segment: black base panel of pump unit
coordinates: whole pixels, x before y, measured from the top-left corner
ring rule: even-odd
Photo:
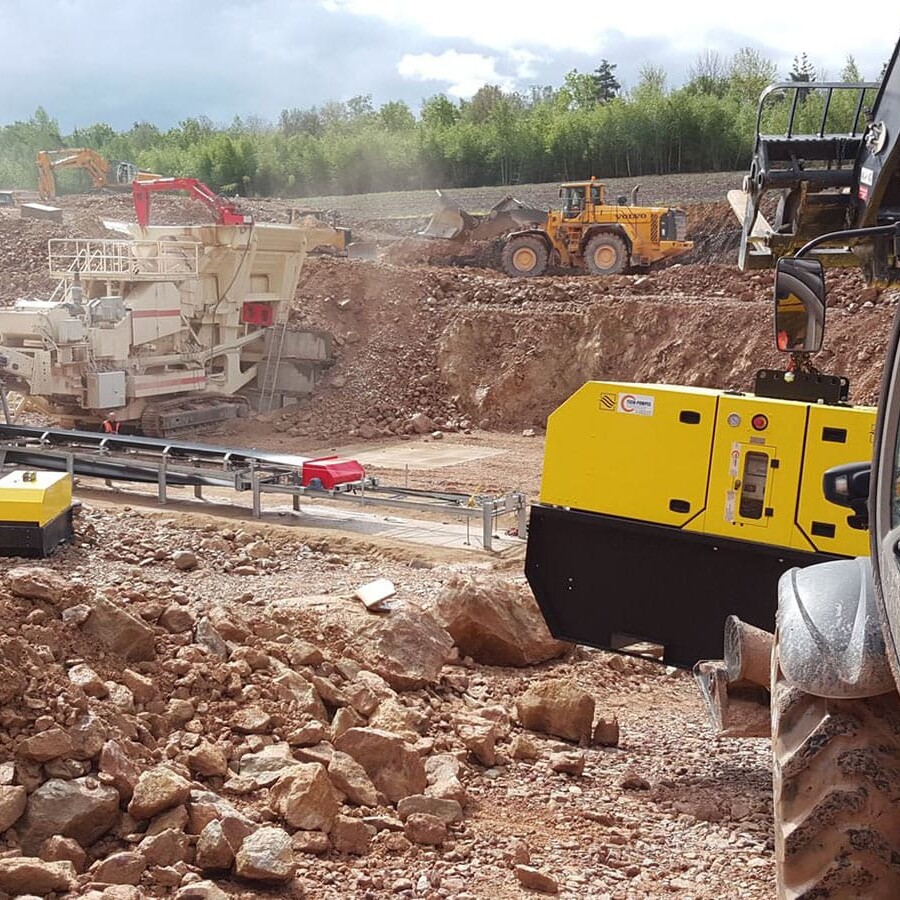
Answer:
[[[0,556],[8,557],[15,556],[33,558],[49,557],[60,544],[70,541],[73,535],[73,510],[70,508],[42,527],[37,522],[0,522]]]
[[[829,554],[798,552],[768,545],[717,538],[669,527],[535,504],[531,507],[525,573],[553,637],[603,649],[618,650],[644,641],[664,647],[663,663],[690,669],[699,659],[722,659],[724,622],[729,614],[769,631],[774,631],[778,578],[788,569],[840,558]]]

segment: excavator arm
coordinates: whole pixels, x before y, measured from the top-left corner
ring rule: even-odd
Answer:
[[[253,225],[252,216],[244,213],[232,203],[218,195],[202,182],[193,178],[162,178],[143,181],[135,180],[132,185],[134,204],[139,225],[144,228],[149,224],[151,200],[153,194],[157,192],[187,192],[191,198],[204,203],[215,215],[217,224],[238,226]]]
[[[73,148],[57,151],[38,151],[36,160],[39,176],[38,190],[42,199],[47,200],[56,198],[56,190],[54,170],[58,168],[80,168],[88,172],[95,189],[103,188],[108,184],[109,162],[95,151],[89,148]]]
[[[898,42],[880,83],[783,83],[770,86],[761,95],[757,119],[757,135],[753,158],[741,190],[729,192],[729,200],[742,224],[739,264],[742,270],[771,267],[779,257],[791,254],[815,236],[830,232],[900,221],[900,46]],[[824,243],[813,253],[827,266],[861,266],[870,282],[900,281],[900,261],[895,239],[884,238],[874,242]],[[773,221],[770,225],[763,213],[764,199],[769,192],[778,197]]]

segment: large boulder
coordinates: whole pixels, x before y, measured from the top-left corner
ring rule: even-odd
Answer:
[[[26,809],[27,793],[25,787],[18,785],[2,785],[0,789],[0,833],[11,827],[21,816]]]
[[[24,817],[17,827],[23,851],[29,854],[37,854],[43,841],[54,834],[73,838],[86,848],[109,831],[119,819],[119,793],[112,787],[98,784],[96,779],[84,777],[71,780],[52,779],[44,783],[29,796]]]
[[[247,753],[242,756],[239,763],[239,771],[242,776],[252,777],[258,786],[267,786],[277,781],[283,771],[298,764],[298,760],[294,758],[290,745],[283,742],[262,747],[258,753]]]
[[[349,755],[335,750],[328,764],[328,775],[335,788],[347,798],[350,802],[360,806],[375,807],[378,802],[378,794],[376,789],[364,768]]]
[[[69,587],[69,582],[61,575],[48,567],[40,566],[21,566],[9,569],[6,575],[6,583],[8,588],[14,595],[34,600],[39,600],[55,604],[60,603],[66,595]]]
[[[269,803],[289,825],[295,828],[328,832],[340,808],[324,766],[317,763],[297,763],[281,775],[269,793]]]
[[[93,611],[81,627],[84,633],[100,641],[127,661],[134,662],[155,659],[154,630],[142,621],[100,595],[96,595],[87,601]]]
[[[76,870],[70,861],[60,861],[46,862],[38,858],[30,857],[15,857],[0,860],[0,891],[15,895],[22,894],[46,894],[52,892],[63,892],[74,888],[76,884]]]
[[[263,827],[245,839],[236,855],[234,867],[235,874],[245,879],[271,883],[283,883],[292,879],[296,869],[290,836],[278,827]]]
[[[166,766],[158,766],[142,773],[135,787],[128,808],[129,814],[136,819],[148,819],[158,814],[181,804],[188,800],[191,792],[190,782]]]
[[[506,666],[527,666],[560,656],[573,646],[552,637],[527,584],[481,573],[473,575],[453,575],[434,601],[432,610],[436,619],[452,636],[461,654],[485,665]]]
[[[328,596],[283,599],[279,605],[290,610],[298,633],[325,633],[328,643],[336,652],[355,660],[380,676],[396,690],[411,690],[438,683],[441,669],[453,645],[453,639],[428,611],[400,600],[395,601],[388,612],[371,613],[358,601]]]
[[[560,679],[544,680],[529,687],[516,703],[518,717],[524,727],[530,730],[545,733],[576,742],[591,740],[595,701],[591,694],[576,685]]]
[[[208,823],[201,832],[196,843],[195,856],[196,865],[205,870],[225,870],[230,868],[234,860],[234,850],[227,838],[220,822],[215,820]]]
[[[217,794],[210,791],[193,789],[190,793],[188,805],[188,817],[187,830],[189,834],[199,835],[207,824],[212,821],[218,821],[223,822],[227,819],[242,824],[248,834],[254,830],[255,826],[251,819],[245,816],[231,803]]]
[[[381,791],[391,803],[395,803],[407,796],[424,793],[427,782],[424,764],[415,749],[395,734],[371,728],[350,728],[334,742],[336,749],[351,756],[363,767],[377,789]]]
[[[17,753],[26,759],[39,762],[45,762],[62,757],[70,756],[73,750],[73,744],[69,735],[61,728],[55,727],[39,733],[21,742],[17,748]]]

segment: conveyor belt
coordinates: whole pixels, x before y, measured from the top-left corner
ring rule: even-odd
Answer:
[[[6,463],[58,471],[70,471],[74,475],[124,481],[154,483],[160,481],[160,465],[166,465],[166,483],[175,486],[215,486],[236,487],[235,474],[252,468],[258,470],[261,477],[289,477],[294,474],[299,478],[307,458],[246,449],[231,448],[130,435],[115,435],[93,432],[0,424],[0,450]]]
[[[165,453],[170,457],[176,457],[228,462],[233,464],[254,462],[288,467],[301,468],[310,458],[244,448],[230,448],[207,444],[199,444],[176,440],[123,434],[119,435],[66,429],[48,429],[40,427],[0,424],[0,441],[18,440],[39,442],[45,445],[90,448],[120,451],[144,451],[152,453]]]
[[[159,501],[164,504],[168,486],[193,486],[198,497],[201,487],[224,487],[240,492],[253,492],[253,515],[261,516],[261,495],[275,493],[291,496],[295,510],[301,497],[347,501],[361,506],[376,505],[419,511],[442,511],[482,520],[484,548],[491,549],[491,534],[499,516],[517,515],[519,537],[524,537],[526,502],[524,495],[514,491],[498,497],[384,486],[369,477],[328,490],[315,483],[303,485],[303,469],[313,458],[159,438],[13,425],[0,425],[0,464],[56,471],[113,481],[157,484]]]

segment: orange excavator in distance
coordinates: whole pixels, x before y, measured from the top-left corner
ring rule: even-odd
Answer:
[[[91,148],[66,148],[54,151],[41,150],[37,153],[36,162],[38,173],[38,191],[41,199],[45,201],[55,199],[56,191],[55,170],[59,168],[76,168],[85,170],[90,177],[94,189],[112,188],[117,189],[128,189],[132,182],[161,178],[159,174],[141,171],[138,166],[129,162],[108,160]]]

